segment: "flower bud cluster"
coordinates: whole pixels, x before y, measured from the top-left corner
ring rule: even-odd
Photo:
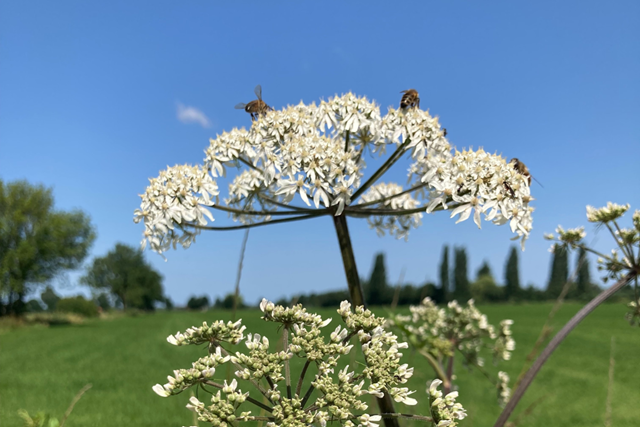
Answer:
[[[225,380],[223,390],[224,394],[219,391],[211,397],[211,405],[207,406],[202,402],[198,400],[195,396],[191,397],[187,408],[197,413],[199,421],[207,422],[216,427],[231,427],[238,421],[247,421],[251,419],[249,411],[243,412],[237,415],[237,410],[242,403],[246,400],[250,393],[243,393],[238,389],[236,392],[237,382],[235,379],[229,385]]]
[[[498,392],[498,400],[501,406],[504,406],[509,400],[511,396],[511,388],[509,387],[509,383],[510,379],[507,373],[503,371],[499,371],[498,376],[498,382],[497,386]]]
[[[456,402],[459,393],[455,391],[449,393],[443,397],[443,393],[437,388],[442,384],[441,380],[437,379],[432,381],[427,390],[429,396],[429,400],[431,415],[433,419],[433,423],[438,427],[454,427],[458,425],[457,421],[465,418],[467,414],[461,404]]]
[[[473,300],[469,300],[465,308],[455,301],[451,301],[445,309],[439,307],[428,297],[423,300],[419,306],[410,306],[411,316],[397,316],[392,320],[393,324],[403,331],[404,335],[413,345],[428,352],[438,359],[444,357],[452,356],[456,349],[465,355],[466,362],[475,363],[482,366],[483,360],[479,355],[482,349],[487,346],[493,341],[494,354],[497,359],[510,360],[510,352],[515,349],[515,342],[512,337],[510,327],[514,323],[510,320],[502,320],[498,334],[493,325],[489,324],[486,315],[482,314],[475,306]]]
[[[627,306],[629,310],[626,314],[625,317],[629,322],[632,326],[636,324],[640,326],[640,299],[636,301],[631,301]]]
[[[157,384],[152,388],[157,394],[163,397],[167,397],[171,395],[177,394],[196,384],[212,378],[215,372],[215,368],[229,360],[228,356],[221,356],[220,348],[216,348],[216,352],[201,358],[192,364],[192,368],[186,369],[174,370],[174,376],[168,376],[168,383],[163,385]]]
[[[619,218],[623,216],[630,207],[629,203],[625,205],[619,205],[608,201],[607,206],[600,208],[595,208],[592,206],[587,206],[587,218],[589,222],[592,222],[604,224],[614,221]]]
[[[205,321],[201,327],[192,327],[186,330],[185,333],[178,332],[174,335],[167,336],[167,341],[172,344],[177,346],[193,344],[198,344],[216,342],[228,342],[232,344],[236,344],[242,340],[244,336],[243,331],[247,328],[241,324],[241,319],[234,323],[229,321],[226,324],[222,321],[216,321],[209,326]]]
[[[361,306],[356,307],[355,312],[351,312],[351,304],[343,300],[338,311],[352,334],[356,334],[361,344],[366,364],[362,374],[372,382],[368,392],[382,398],[383,390],[388,391],[395,401],[404,403],[408,405],[415,405],[418,401],[408,396],[414,392],[404,387],[395,386],[406,383],[413,374],[413,368],[409,368],[407,364],[400,364],[402,354],[398,350],[409,348],[406,342],[399,343],[396,335],[383,329],[386,319],[377,317],[369,310],[365,309]]]
[[[198,419],[216,426],[230,427],[240,421],[266,421],[264,417],[251,416],[242,404],[247,401],[265,410],[265,405],[238,389],[238,380],[248,382],[259,391],[270,405],[266,420],[268,426],[303,427],[312,424],[325,427],[328,421],[339,420],[347,427],[376,427],[382,416],[365,413],[370,395],[382,398],[386,392],[397,402],[414,405],[418,402],[410,396],[414,392],[402,386],[413,374],[413,368],[400,362],[402,355],[399,350],[407,347],[407,343],[399,343],[396,335],[383,329],[385,320],[358,306],[353,313],[349,302],[343,302],[338,311],[345,323],[324,334],[323,330],[331,320],[306,311],[300,304],[290,308],[278,306],[264,299],[260,305],[264,320],[281,324],[284,348],[280,351],[271,350],[269,339],[258,334],[248,334],[244,343],[244,351],[229,352],[223,344],[238,344],[243,337],[244,326],[240,322],[232,323],[214,322],[210,327],[206,323],[200,328],[190,328],[184,333],[178,333],[169,337],[168,342],[178,345],[209,343],[210,355],[197,360],[189,370],[177,370],[166,385],[154,385],[153,390],[163,398],[178,393],[192,386],[212,387],[220,389],[212,396],[210,406],[193,397],[187,407],[198,414]],[[337,370],[340,357],[348,354],[353,347],[349,342],[352,337],[357,337],[363,350],[365,363]],[[238,379],[223,385],[212,380],[216,367],[230,361],[237,369],[235,373]],[[294,394],[289,363],[294,356],[306,360]],[[307,367],[313,363],[317,366],[317,372],[303,388]],[[315,400],[308,401],[312,395]]]
[[[230,358],[232,362],[245,367],[244,369],[236,372],[237,376],[245,380],[259,380],[266,377],[275,382],[281,381],[285,378],[282,374],[283,362],[291,358],[293,354],[289,352],[282,351],[271,353],[269,350],[269,341],[266,337],[262,337],[258,334],[248,334],[246,342],[246,346],[249,350],[249,355],[238,352]]]
[[[511,356],[511,352],[515,351],[515,341],[512,336],[512,332],[510,328],[514,321],[509,319],[505,319],[500,322],[500,330],[494,345],[494,355],[495,359],[500,360],[510,360]]]

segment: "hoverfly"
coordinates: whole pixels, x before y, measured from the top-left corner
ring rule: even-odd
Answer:
[[[400,108],[403,109],[410,107],[415,107],[419,108],[420,100],[418,92],[414,89],[405,90],[399,93],[403,93],[400,103]]]
[[[255,121],[259,115],[265,114],[269,111],[274,109],[267,105],[262,99],[262,90],[261,85],[257,85],[254,90],[255,93],[258,99],[251,101],[248,103],[239,103],[233,108],[238,109],[243,109],[251,115],[252,121]]]

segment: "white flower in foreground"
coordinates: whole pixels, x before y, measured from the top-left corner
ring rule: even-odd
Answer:
[[[274,215],[305,214],[343,215],[368,218],[370,226],[380,234],[388,233],[406,239],[410,230],[420,225],[423,214],[450,208],[458,223],[472,217],[480,228],[482,218],[500,225],[507,224],[523,243],[531,230],[531,197],[527,179],[521,175],[502,157],[479,150],[453,151],[436,118],[419,109],[397,110],[391,108],[383,117],[376,103],[349,93],[317,104],[291,106],[259,116],[249,130],[233,129],[210,140],[203,167],[179,166],[169,168],[153,179],[143,196],[140,209],[135,211],[135,222],[145,221],[144,244],[161,253],[179,244],[186,248],[193,243],[200,230],[213,220],[210,208],[228,212],[233,220],[246,224],[270,221]],[[390,166],[405,154],[410,154],[412,162],[409,168],[409,186],[405,188],[397,184],[376,182]],[[371,181],[364,179],[368,158],[389,153],[389,159]],[[218,203],[219,190],[215,179],[226,175],[230,168],[238,169],[228,188],[224,206]],[[294,209],[286,206],[298,201]]]

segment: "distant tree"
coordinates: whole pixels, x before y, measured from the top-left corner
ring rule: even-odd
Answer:
[[[521,299],[528,301],[542,301],[547,299],[547,295],[546,291],[536,287],[532,284],[529,284],[526,288],[522,289],[521,294]]]
[[[95,258],[92,264],[87,270],[86,275],[81,278],[81,283],[96,289],[103,289],[113,294],[124,308],[136,308],[144,310],[154,310],[156,302],[163,302],[162,276],[157,272],[145,261],[142,251],[127,245],[118,243],[106,256]]]
[[[484,276],[488,276],[492,278],[493,280],[493,276],[489,265],[486,259],[478,270],[476,276],[476,280],[477,280]]]
[[[95,304],[99,307],[104,311],[111,309],[111,302],[108,294],[103,292],[96,296],[95,300]]]
[[[460,303],[466,303],[471,297],[470,289],[467,270],[467,259],[466,250],[463,246],[459,248],[455,248],[454,253],[454,281],[455,285],[454,294],[454,298]]]
[[[40,296],[41,299],[46,306],[47,311],[55,311],[57,304],[60,299],[60,297],[56,294],[51,286],[47,286]]]
[[[73,297],[61,298],[58,302],[57,306],[57,310],[61,312],[72,313],[87,317],[94,317],[98,316],[98,306],[92,301],[86,299],[81,295]]]
[[[25,181],[5,183],[0,179],[0,315],[9,313],[20,314],[24,309],[24,298],[38,285],[47,282],[64,270],[77,268],[85,258],[95,237],[89,218],[86,214],[80,211],[63,212],[54,209],[54,202],[51,190],[41,186],[34,186]]]
[[[567,251],[564,247],[556,245],[554,249],[550,276],[547,287],[547,296],[550,298],[557,298],[561,292],[568,279],[568,255]]]
[[[441,262],[439,268],[440,283],[439,284],[440,286],[436,295],[435,301],[438,303],[445,303],[449,301],[451,292],[450,287],[450,283],[449,272],[450,268],[449,263],[449,249],[447,245],[444,245],[443,248]]]
[[[190,310],[203,310],[207,309],[210,305],[210,301],[208,296],[206,295],[202,295],[204,296],[198,297],[193,296],[188,300],[187,304],[187,308]]]
[[[504,299],[504,288],[498,286],[491,274],[483,274],[478,277],[470,286],[471,297],[477,302],[497,302]]]
[[[222,299],[217,298],[214,304],[214,308],[223,309],[233,309],[234,307],[235,293],[229,293]],[[238,298],[237,309],[247,308],[243,301],[242,295],[239,295]]]
[[[26,307],[26,311],[34,313],[45,311],[43,307],[39,301],[35,299],[30,299],[32,300],[27,301],[25,305]]]
[[[577,271],[576,292],[576,298],[585,298],[590,294],[593,287],[591,283],[590,273],[589,268],[589,262],[586,251],[582,248],[580,248],[577,260],[577,265],[576,267]]]
[[[388,285],[384,257],[384,253],[377,253],[375,259],[373,269],[369,280],[365,289],[366,294],[365,297],[365,301],[370,305],[382,305],[390,303],[391,290]]]
[[[165,309],[168,310],[173,310],[174,306],[173,301],[167,296],[166,295],[164,301]]]
[[[505,281],[504,296],[506,300],[514,300],[519,298],[521,291],[519,277],[518,255],[518,251],[516,247],[512,246],[505,268]]]

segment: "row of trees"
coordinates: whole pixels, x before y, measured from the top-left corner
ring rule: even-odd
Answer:
[[[78,210],[67,212],[54,209],[54,201],[51,189],[21,181],[6,183],[0,179],[0,315],[14,314],[19,315],[26,311],[50,310],[57,308],[59,298],[48,286],[41,295],[42,305],[37,299],[25,300],[29,295],[33,295],[39,287],[50,282],[64,271],[79,268],[87,256],[96,236],[88,215]],[[97,291],[96,304],[106,306],[110,299],[123,308],[135,308],[152,311],[157,303],[172,304],[163,294],[162,277],[145,260],[141,251],[121,243],[105,256],[94,259],[80,282]],[[78,305],[80,300],[71,298],[65,305]]]
[[[450,260],[451,249],[445,244],[439,266],[439,284],[428,282],[418,286],[406,283],[402,283],[392,286],[388,281],[383,253],[376,254],[371,274],[368,279],[362,279],[366,301],[371,305],[404,305],[417,304],[427,296],[439,303],[446,303],[451,300],[466,301],[471,298],[479,302],[491,302],[536,300],[540,301],[556,299],[568,282],[567,299],[589,300],[599,292],[599,287],[591,282],[588,259],[584,251],[580,252],[577,260],[575,277],[569,277],[569,263],[567,251],[559,248],[553,255],[549,280],[545,290],[530,285],[525,288],[521,286],[519,270],[519,251],[515,246],[510,249],[505,265],[503,285],[498,284],[487,261],[480,266],[473,281],[469,280],[467,252],[464,247],[453,247],[453,264]],[[306,306],[335,306],[348,297],[348,291],[334,291],[296,296],[289,300],[284,298],[277,302],[283,305],[298,301]]]

